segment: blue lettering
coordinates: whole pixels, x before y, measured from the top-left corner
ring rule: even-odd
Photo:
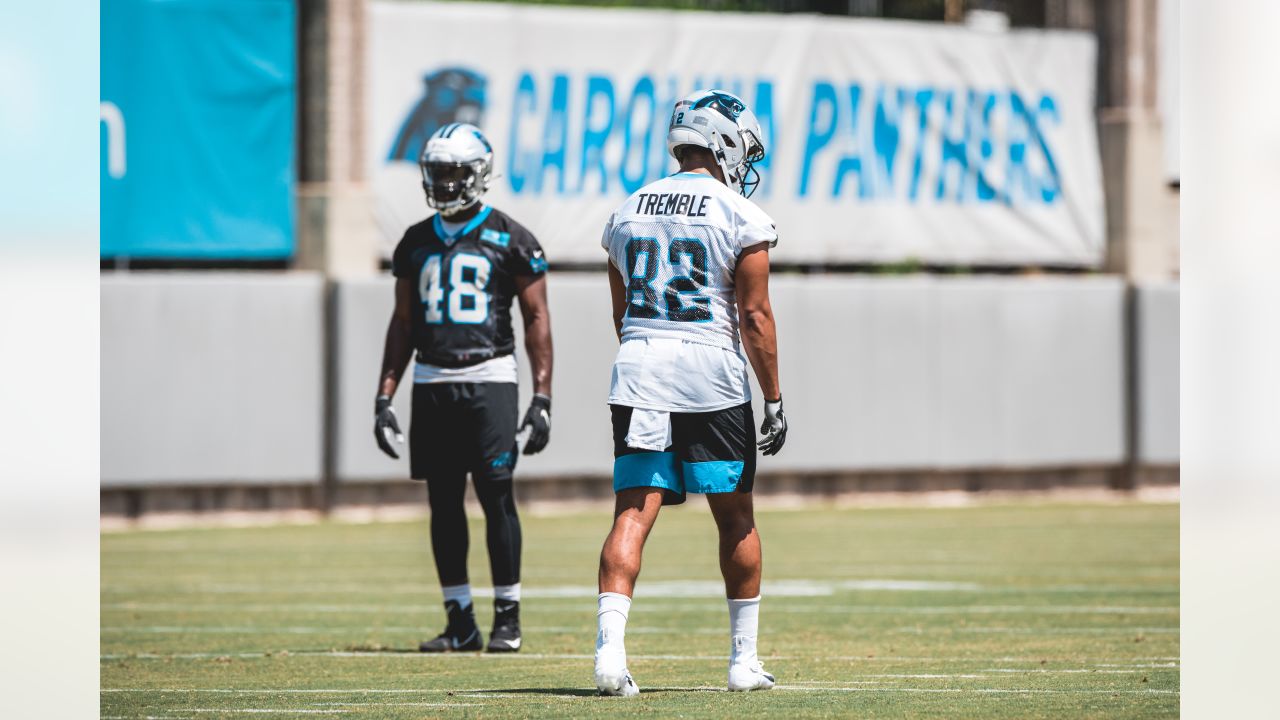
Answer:
[[[761,182],[758,191],[762,197],[768,197],[770,192],[772,175],[766,172],[771,165],[771,161],[776,150],[776,137],[777,133],[776,124],[773,108],[773,89],[771,81],[757,81],[754,111],[760,123],[764,137],[760,140],[765,144],[766,156],[754,166],[761,176]]]
[[[835,89],[829,82],[818,82],[814,84],[809,123],[798,190],[798,195],[803,197],[807,195],[813,157],[830,142],[836,131],[838,116],[838,106]],[[826,116],[821,114],[824,107],[829,115],[824,129],[819,130],[819,119]]]
[[[947,91],[945,97],[944,106],[946,114],[941,134],[941,158],[935,195],[935,199],[942,200],[948,193],[948,169],[954,165],[956,169],[956,181],[952,193],[956,201],[963,202],[963,189],[968,169],[966,142],[967,131],[962,129],[959,140],[953,140],[947,130],[954,124],[953,120],[958,116],[963,123],[967,124],[967,114],[962,110],[956,111],[955,92]]]
[[[613,84],[608,78],[600,76],[589,76],[584,111],[581,161],[578,188],[579,193],[585,188],[589,169],[600,174],[600,193],[608,193],[608,174],[605,167],[605,147],[613,126],[615,105]],[[596,112],[597,98],[604,104],[603,121],[598,121]]]
[[[991,137],[991,114],[996,102],[995,93],[971,92],[969,98],[979,100],[971,105],[971,113],[975,105],[979,108],[977,120],[973,125],[977,141],[977,155],[973,160],[973,170],[976,176],[976,197],[979,202],[990,202],[997,198],[997,193],[989,181],[985,171],[988,161],[993,154],[993,145]]]
[[[530,114],[536,111],[536,87],[532,76],[527,71],[521,75],[517,85],[513,105],[508,158],[508,180],[513,193],[522,193],[526,179],[526,169],[532,165],[532,153],[523,153],[519,146],[519,131],[522,112]]]
[[[1030,118],[1023,100],[1015,91],[1009,91],[1010,107],[1008,137],[1008,166],[1006,171],[1005,204],[1014,205],[1025,199],[1030,198],[1032,194],[1032,182],[1027,164],[1026,151],[1030,128]]]
[[[569,93],[569,78],[563,74],[558,74],[553,77],[552,92],[543,131],[543,151],[538,179],[538,192],[542,190],[548,171],[554,168],[557,172],[556,192],[563,194],[565,189],[566,176],[566,153],[568,142],[568,124],[567,113]]]
[[[900,138],[901,109],[907,98],[908,92],[904,89],[889,90],[882,86],[877,91],[873,137],[876,157],[876,163],[873,187],[875,194],[881,197],[892,196],[894,189],[893,174]]]
[[[637,80],[628,104],[624,126],[624,147],[619,170],[620,180],[625,191],[630,195],[645,184],[648,174],[648,164],[649,153],[652,142],[652,128],[655,121],[659,116],[655,99],[653,81],[647,76],[643,76]],[[632,157],[633,131],[642,137],[640,150],[636,158],[638,162],[638,173],[629,173]],[[647,114],[637,130],[636,115],[637,106],[643,99],[647,105]]]
[[[934,91],[930,89],[923,89],[915,92],[915,100],[918,111],[918,128],[916,140],[916,149],[914,155],[909,193],[909,199],[914,203],[918,196],[919,183],[921,175],[923,154],[926,143],[928,122],[928,111],[934,96]]]
[[[1047,204],[1053,204],[1061,193],[1060,179],[1053,154],[1041,130],[1043,117],[1051,120],[1060,125],[1061,118],[1056,106],[1055,100],[1049,94],[1041,97],[1036,115],[1031,124],[1031,130],[1044,157],[1048,172],[1047,177],[1043,177],[1040,188],[1042,201]]]
[[[859,112],[862,89],[859,85],[850,85],[849,90],[851,109],[849,116],[850,120],[850,136],[853,141],[853,150],[850,154],[842,156],[837,164],[832,191],[832,197],[839,197],[845,176],[850,173],[857,173],[859,189],[858,196],[862,198],[868,198],[873,196],[873,189],[870,184],[860,155],[861,149],[859,139]]]

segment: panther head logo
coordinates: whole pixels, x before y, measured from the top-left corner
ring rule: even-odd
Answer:
[[[423,76],[423,94],[402,124],[386,160],[417,163],[428,140],[442,125],[455,122],[469,123],[480,126],[485,105],[485,78],[477,72],[459,67],[446,67]]]

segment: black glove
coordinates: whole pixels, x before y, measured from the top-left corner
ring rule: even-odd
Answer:
[[[404,443],[404,438],[389,396],[381,395],[376,398],[375,407],[375,419],[374,434],[379,448],[393,459],[400,459],[392,443],[393,434],[395,440],[402,444]]]
[[[760,433],[765,436],[758,442],[757,447],[765,456],[776,455],[785,443],[787,431],[787,422],[782,407],[782,401],[780,396],[776,401],[765,401],[764,407],[765,413],[765,418],[760,428]]]
[[[535,394],[519,429],[520,433],[527,428],[531,429],[523,450],[524,455],[533,455],[543,450],[549,441],[550,429],[550,421],[551,399],[545,395]]]

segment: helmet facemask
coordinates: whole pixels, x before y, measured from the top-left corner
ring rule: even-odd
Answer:
[[[748,143],[740,171],[739,187],[741,194],[749,199],[762,181],[759,172],[754,168],[754,164],[764,159],[765,154],[762,144],[750,131],[743,133],[743,137]]]
[[[486,167],[482,159],[469,162],[427,161],[420,165],[427,204],[438,211],[443,216],[448,217],[471,207],[487,189]]]
[[[724,173],[727,183],[745,197],[750,198],[761,182],[760,174],[754,167],[755,163],[763,160],[765,154],[762,144],[750,130],[742,129],[739,140],[746,144],[736,165],[731,165],[723,146],[713,149],[717,162]],[[735,140],[727,135],[721,133],[720,138],[724,146],[736,148]]]

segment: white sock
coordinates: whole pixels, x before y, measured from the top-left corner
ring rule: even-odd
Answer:
[[[598,631],[596,643],[597,655],[601,649],[607,648],[612,651],[625,653],[624,647],[625,629],[631,603],[631,598],[617,593],[606,592],[599,594],[597,619],[598,623]]]
[[[494,596],[496,600],[519,602],[521,598],[521,583],[517,583],[510,585],[494,585]]]
[[[748,599],[728,599],[731,640],[731,664],[742,663],[753,663],[757,658],[756,648],[758,629],[759,609],[761,596]]]
[[[445,602],[452,601],[456,601],[463,610],[472,605],[471,589],[469,583],[441,587]]]

